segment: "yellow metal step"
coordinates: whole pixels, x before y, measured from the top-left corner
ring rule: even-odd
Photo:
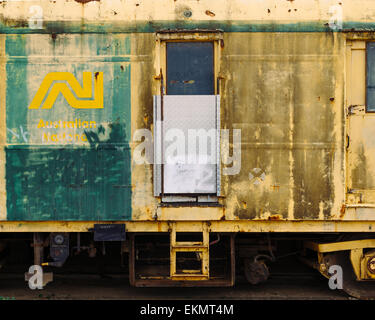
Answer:
[[[193,246],[188,246],[178,245],[180,246],[175,246],[171,247],[171,250],[173,250],[177,252],[192,252],[196,251],[197,252],[201,252],[209,249],[205,246],[197,246],[191,247]]]
[[[209,235],[208,226],[206,222],[202,222],[202,237],[203,241],[196,242],[188,241],[176,241],[176,223],[172,223],[172,227],[170,231],[170,278],[173,280],[196,280],[196,281],[209,279]],[[184,273],[177,273],[176,266],[177,258],[175,254],[179,252],[196,252],[200,254],[201,260],[201,270],[184,270],[183,269]]]
[[[186,242],[181,241],[179,242],[175,242],[173,245],[171,244],[173,247],[182,247],[180,246],[185,247],[208,247],[202,242],[192,242],[184,241]]]
[[[176,274],[170,277],[172,278],[170,279],[175,280],[187,280],[191,281],[192,280],[196,281],[203,280],[209,280],[209,276],[208,275],[200,274]]]

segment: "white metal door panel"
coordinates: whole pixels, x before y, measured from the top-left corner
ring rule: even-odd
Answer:
[[[216,194],[218,190],[218,171],[219,139],[218,124],[219,96],[209,95],[167,95],[163,97],[163,108],[162,137],[156,139],[155,146],[162,152],[163,166],[161,183],[164,183],[163,194]],[[153,100],[160,105],[160,98]],[[162,139],[162,148],[157,141]],[[156,115],[160,108],[156,107]]]

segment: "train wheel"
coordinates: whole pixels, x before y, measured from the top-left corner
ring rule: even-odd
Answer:
[[[246,279],[250,284],[255,285],[264,282],[268,279],[269,275],[270,274],[267,266],[264,261],[256,259],[257,258],[252,259],[246,258],[248,259],[244,259],[244,271]]]

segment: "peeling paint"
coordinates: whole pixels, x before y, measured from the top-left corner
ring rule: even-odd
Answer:
[[[207,15],[211,17],[214,17],[215,15],[215,13],[209,10],[207,10],[205,11],[206,15]]]
[[[129,147],[130,131],[130,67],[122,57],[130,54],[129,41],[126,36],[61,35],[55,40],[47,35],[6,35],[7,106],[6,110],[7,144],[5,148],[6,165],[7,220],[126,220],[131,218],[131,198],[130,151]],[[46,74],[53,72],[70,72],[81,81],[82,70],[90,70],[98,75],[98,69],[104,74],[104,109],[73,109],[61,95],[56,101],[51,109],[29,109],[29,104]],[[81,135],[86,138],[76,143],[46,141],[43,138],[47,131],[55,136],[68,134],[72,136]],[[66,128],[59,125],[49,128],[40,125],[42,119],[50,123],[74,123],[71,127]],[[81,119],[88,120],[83,122],[91,125],[81,127]],[[22,130],[28,133],[27,140],[21,134]],[[124,70],[120,70],[119,64],[125,65]],[[14,131],[19,127],[21,131]]]
[[[221,46],[216,63],[221,75],[221,128],[242,130],[242,167],[239,175],[222,177],[222,196],[218,201],[226,215],[217,216],[229,220],[314,220],[347,219],[360,216],[359,212],[347,214],[342,208],[345,201],[345,95],[345,33],[332,33],[327,25],[329,4],[324,1],[303,0],[299,1],[284,1],[275,7],[275,1],[269,0],[258,3],[238,0],[219,2],[165,1],[156,2],[134,1],[101,1],[78,0],[61,2],[41,1],[44,14],[43,30],[31,30],[28,26],[28,8],[26,3],[3,3],[0,9],[0,32],[10,33],[0,36],[0,65],[8,81],[0,80],[0,92],[7,92],[7,112],[17,107],[17,115],[9,114],[5,122],[5,115],[0,114],[0,142],[2,149],[7,131],[7,155],[0,149],[0,180],[4,181],[5,155],[8,168],[8,199],[5,199],[4,182],[0,189],[0,220],[5,217],[3,206],[7,200],[9,208],[8,219],[85,219],[102,218],[102,212],[91,214],[82,208],[77,194],[88,185],[82,170],[94,171],[97,185],[101,185],[106,178],[112,185],[103,188],[104,193],[116,193],[128,197],[130,209],[122,210],[116,206],[116,219],[130,219],[149,221],[153,220],[161,201],[152,195],[153,184],[152,165],[132,163],[129,155],[137,144],[129,140],[137,129],[152,129],[152,95],[157,94],[161,83],[155,78],[165,67],[162,44],[152,33],[162,29],[197,29],[223,29],[225,46]],[[55,149],[36,151],[28,145],[35,145],[35,119],[27,109],[19,108],[36,90],[42,79],[36,70],[44,70],[49,65],[59,69],[66,68],[67,56],[75,61],[71,71],[78,75],[85,67],[104,66],[110,74],[105,82],[125,80],[114,85],[107,98],[117,113],[127,98],[125,128],[114,124],[116,119],[99,119],[102,132],[87,132],[89,142],[77,146],[82,151],[70,150],[59,156]],[[351,187],[361,189],[362,201],[374,201],[375,162],[372,123],[360,116],[352,116],[351,128],[363,128],[349,133],[353,148],[348,170],[351,175]],[[344,28],[368,28],[375,31],[375,23],[369,22],[375,15],[375,2],[364,0],[367,11],[343,0],[345,15]],[[71,197],[74,204],[72,209],[64,207],[66,215],[61,216],[53,210],[60,207],[41,196],[62,179],[55,171],[73,172],[74,177],[63,183],[65,190],[58,200]],[[103,147],[103,143],[116,144],[119,139],[125,139],[128,145],[109,151]],[[21,139],[20,126],[31,126],[30,140]],[[265,176],[249,178],[249,173],[255,168],[261,169]],[[35,193],[42,199],[39,203],[24,204]],[[90,167],[90,161],[104,167],[104,173]],[[56,164],[57,160],[65,160],[80,167]],[[68,111],[64,109],[53,113],[59,118]],[[47,186],[37,189],[42,178],[47,180]],[[46,163],[50,164],[45,175],[39,174]],[[94,191],[90,189],[86,200],[92,200]],[[9,51],[6,58],[4,51],[5,37]],[[95,158],[110,155],[111,160],[106,161]],[[120,161],[128,162],[129,166],[125,171]],[[362,215],[369,217],[370,208]],[[45,64],[37,64],[41,56]],[[190,79],[185,79],[185,84],[192,84]],[[53,194],[49,194],[48,199],[55,199]],[[125,190],[131,188],[131,197]],[[132,177],[124,177],[123,171]]]
[[[79,3],[84,4],[94,1],[98,1],[98,2],[101,0],[73,0]]]

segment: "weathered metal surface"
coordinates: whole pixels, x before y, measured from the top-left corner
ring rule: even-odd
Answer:
[[[344,200],[344,155],[343,151],[344,113],[343,106],[344,84],[342,71],[344,64],[342,57],[344,39],[341,35],[288,33],[284,34],[261,34],[228,33],[224,35],[224,48],[220,51],[219,71],[223,78],[221,91],[222,119],[221,128],[236,128],[242,130],[242,156],[240,173],[232,176],[222,176],[222,203],[226,206],[225,219],[273,219],[329,219],[338,217]],[[262,184],[255,184],[248,178],[257,169],[264,173],[265,179]],[[163,64],[163,44],[159,53],[155,52],[155,75]],[[154,92],[158,93],[158,85],[154,83]]]
[[[371,239],[361,239],[363,240],[345,241],[339,242],[323,243],[319,243],[310,241],[306,241],[304,244],[305,247],[318,252],[323,253],[341,251],[352,250],[356,249],[371,248],[375,246],[375,240]]]
[[[6,157],[6,166],[7,220],[122,220],[131,218],[131,185],[129,140],[130,136],[130,67],[129,62],[130,40],[128,36],[59,35],[55,38],[48,35],[7,35],[5,43],[6,57],[6,129],[7,134],[5,151]],[[37,91],[46,81],[46,77],[54,73],[68,77],[67,82],[72,88],[77,97],[69,97],[70,87],[59,78],[53,79],[59,81],[46,84],[53,89],[45,92]],[[81,83],[84,76],[88,81],[83,80],[83,89],[88,91],[79,94],[79,87],[75,90],[74,82],[75,78]],[[48,106],[48,101],[54,89],[61,90],[62,96],[57,90],[57,99]],[[84,93],[86,99],[80,99]]]
[[[372,190],[372,146],[369,132],[372,121],[368,115],[354,115],[346,122],[344,109],[352,104],[365,105],[361,101],[365,84],[362,62],[365,53],[357,43],[375,37],[370,33],[333,33],[327,25],[333,15],[329,12],[330,4],[323,1],[264,1],[260,3],[233,1],[199,3],[166,1],[161,3],[139,1],[103,1],[63,2],[40,1],[43,13],[41,29],[30,28],[30,2],[3,2],[0,6],[0,32],[9,34],[0,34],[0,71],[7,76],[0,78],[0,105],[0,129],[0,156],[0,220],[119,220],[150,221],[130,228],[161,231],[147,223],[159,217],[156,213],[164,210],[163,221],[175,217],[171,210],[158,209],[160,199],[154,197],[152,164],[130,162],[141,140],[134,137],[138,129],[153,129],[152,96],[160,94],[160,80],[153,78],[162,70],[166,76],[166,41],[171,40],[167,33],[157,36],[152,32],[170,28],[185,30],[180,33],[174,31],[172,40],[214,40],[215,78],[215,94],[220,89],[221,103],[221,129],[241,129],[241,158],[234,165],[240,165],[240,171],[233,175],[222,175],[220,204],[224,209],[214,211],[215,219],[248,221],[249,225],[217,221],[216,228],[232,231],[276,230],[267,224],[274,220],[290,220],[277,226],[286,231],[321,231],[354,230],[367,231],[375,208],[347,208],[346,203],[354,205],[361,201],[345,196],[349,179],[364,195],[370,205],[375,198],[365,190]],[[99,85],[103,75],[104,108],[97,104],[92,110],[69,106],[65,96],[59,95],[51,108],[28,108],[45,76],[51,72],[69,72],[77,79],[82,91],[76,98],[87,96],[83,72],[97,72],[92,88]],[[367,18],[375,15],[375,2],[364,0],[357,6],[342,0],[344,29],[351,26],[374,28]],[[96,128],[87,128],[87,139],[78,134],[79,141],[64,143],[53,141],[62,137],[42,136],[46,121],[55,128],[47,129],[63,134],[65,124],[60,121],[72,121],[73,131],[82,132],[83,121],[95,121]],[[189,214],[189,208],[180,209],[183,219],[206,219],[197,206],[193,218]],[[222,29],[225,33],[187,32],[196,28]],[[347,159],[346,148],[348,131],[350,136],[354,157]],[[346,37],[353,38],[352,54],[349,59]],[[329,220],[348,220],[342,226]],[[291,222],[306,220],[303,226]],[[66,228],[52,223],[51,228]],[[352,70],[360,70],[351,79]],[[361,160],[365,154],[368,165]],[[100,124],[106,130],[99,132]],[[22,221],[20,228],[27,228]],[[82,223],[78,228],[86,229]]]
[[[155,215],[155,219],[159,221],[166,221],[170,220],[179,221],[187,221],[185,220],[193,221],[197,221],[206,220],[210,221],[223,219],[225,216],[225,211],[224,207],[220,206],[205,206],[201,204],[198,206],[180,206],[176,207],[175,205],[169,207],[165,206],[157,208]]]
[[[231,221],[219,220],[211,220],[210,232],[249,232],[253,233],[276,232],[289,232],[298,233],[315,232],[319,233],[358,232],[368,233],[375,231],[375,222],[367,221],[322,221],[318,220],[312,221],[302,220],[298,221],[242,220]],[[0,232],[88,232],[94,228],[94,224],[99,223],[109,223],[105,221],[101,222],[91,221],[2,221],[0,224]],[[126,221],[126,232],[169,232],[170,226],[168,221]],[[199,232],[201,229],[201,221],[177,221],[177,231],[182,232]],[[110,223],[115,223],[120,224],[124,222],[120,221],[111,221]],[[189,207],[184,211],[189,214]]]
[[[5,176],[6,174],[5,169],[5,165],[6,161],[4,147],[6,140],[6,84],[6,79],[4,75],[6,74],[6,66],[3,62],[5,55],[5,41],[6,35],[0,34],[0,97],[0,221],[5,220],[7,216],[6,203],[6,191]]]
[[[61,1],[40,1],[36,3],[29,1],[2,1],[0,8],[0,32],[19,33],[33,32],[53,33],[91,32],[95,33],[128,32],[153,32],[163,29],[196,29],[197,27],[205,29],[221,29],[226,32],[311,32],[320,32],[331,31],[328,24],[339,13],[330,9],[334,5],[339,6],[344,12],[343,29],[375,30],[375,25],[371,20],[375,12],[375,3],[371,0],[361,0],[359,6],[357,1],[343,0],[339,2],[320,0],[279,1],[275,0],[253,1],[234,0],[216,1],[177,1],[161,0],[156,2],[140,0],[120,1],[103,0],[99,1],[75,1],[63,0]],[[29,27],[38,25],[38,21],[43,27],[40,31]]]
[[[351,115],[349,121],[350,124],[348,132],[348,165],[349,175],[348,188],[349,192],[348,196],[351,203],[370,203],[375,204],[375,184],[374,180],[375,176],[375,145],[374,141],[375,131],[375,114],[370,115]]]
[[[342,206],[344,189],[344,159],[343,146],[344,116],[343,109],[344,87],[342,70],[344,66],[342,56],[344,39],[340,36],[324,34],[307,34],[295,33],[246,35],[237,33],[224,35],[225,46],[222,54],[221,73],[225,79],[222,91],[222,127],[241,129],[241,171],[236,175],[223,176],[223,180],[226,208],[226,218],[261,219],[332,219]],[[257,183],[250,178],[259,175],[263,178]]]

